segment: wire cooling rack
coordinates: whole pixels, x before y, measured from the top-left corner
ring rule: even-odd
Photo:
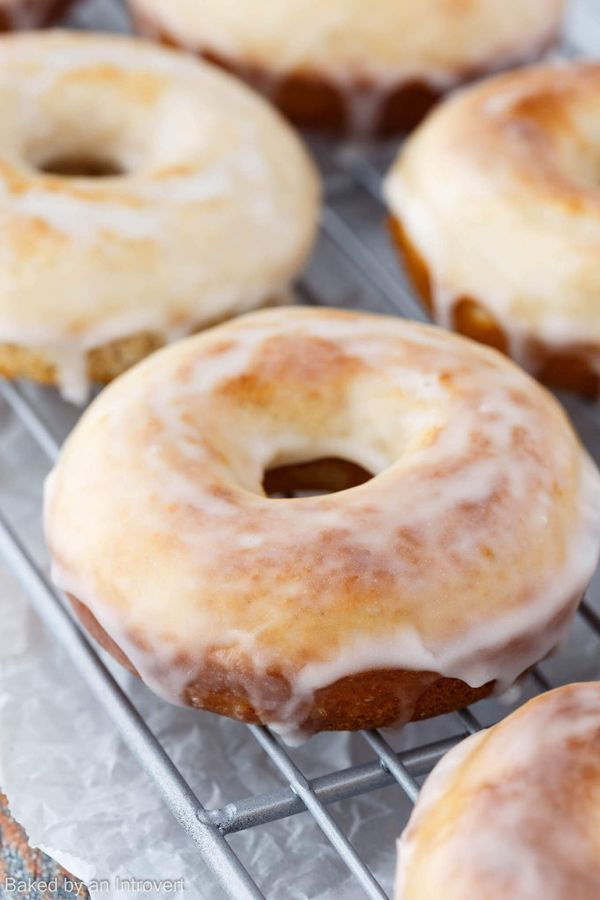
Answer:
[[[67,604],[48,582],[44,565],[21,539],[4,503],[0,508],[0,556],[23,587],[40,616],[65,647],[72,660],[152,780],[176,820],[198,848],[200,861],[211,869],[227,895],[236,900],[265,897],[228,842],[228,835],[301,813],[310,814],[362,888],[366,897],[381,899],[388,897],[375,873],[359,855],[327,809],[330,804],[397,783],[412,803],[417,797],[420,780],[451,746],[482,727],[478,714],[466,709],[452,715],[453,735],[397,753],[385,736],[376,731],[361,732],[359,738],[369,746],[373,756],[367,763],[307,779],[290,754],[266,727],[247,727],[287,785],[271,792],[246,797],[219,808],[205,808],[72,617]],[[403,276],[384,232],[385,211],[381,201],[381,178],[397,149],[388,143],[371,148],[316,142],[312,147],[324,175],[327,199],[322,215],[320,240],[310,265],[298,288],[301,303],[373,310],[425,320],[425,316]],[[59,422],[49,414],[48,391],[0,380],[0,403],[7,406],[29,438],[52,463],[78,412],[63,409]],[[563,52],[570,57],[600,46],[600,9],[594,0],[576,6]],[[85,0],[68,22],[73,26],[126,30],[127,18],[117,0]],[[598,461],[600,457],[600,409],[575,398],[562,397],[585,443]],[[579,626],[594,636],[596,656],[600,656],[599,590],[592,589],[579,612]],[[553,686],[544,666],[535,668],[529,677],[531,690],[538,693]],[[584,676],[573,665],[568,674],[571,681]]]

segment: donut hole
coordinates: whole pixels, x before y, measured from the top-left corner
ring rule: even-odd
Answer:
[[[266,471],[263,480],[263,489],[266,495],[274,499],[293,496],[298,498],[335,493],[355,487],[372,479],[374,474],[356,463],[338,457],[327,457],[300,463],[273,467]]]
[[[115,160],[108,157],[96,156],[81,154],[65,154],[52,157],[38,166],[41,172],[62,177],[84,177],[89,178],[118,177],[126,174],[125,168]]]
[[[247,358],[245,340],[220,341],[215,354],[219,418],[202,403],[185,419],[191,435],[210,432],[209,450],[225,492],[236,487],[264,498],[352,492],[381,483],[387,471],[430,445],[446,422],[448,389],[424,369],[411,371],[415,357],[422,367],[420,342],[382,358],[382,343],[370,329],[379,328],[377,320],[365,320],[363,329],[356,327],[348,314],[325,316],[321,334],[302,333],[303,313],[290,311],[289,333],[278,324],[274,336],[263,337],[264,322],[278,313],[266,314],[248,327],[257,330],[256,347]],[[222,377],[229,364],[240,368],[232,377]]]

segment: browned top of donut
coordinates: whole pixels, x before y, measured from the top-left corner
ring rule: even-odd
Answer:
[[[475,298],[491,314],[510,339],[510,352],[526,368],[535,368],[527,350],[533,338],[557,352],[576,344],[589,348],[593,366],[600,364],[600,309],[597,300],[600,278],[600,187],[598,163],[600,156],[600,63],[592,62],[547,64],[493,77],[457,94],[437,108],[405,146],[387,178],[386,191],[390,207],[430,271],[434,309],[439,322],[451,323],[453,307],[461,297]]]
[[[437,671],[480,684],[495,678],[507,682],[554,645],[573,601],[589,577],[598,552],[599,479],[557,404],[546,392],[500,355],[431,327],[370,315],[295,309],[253,314],[161,352],[122,378],[98,398],[75,429],[47,486],[46,528],[59,583],[88,606],[121,646],[133,643],[133,663],[160,681],[174,659],[187,676],[208,652],[222,655],[231,665],[281,673],[301,691],[353,672],[387,665]],[[270,499],[262,489],[264,473],[272,467],[326,457],[346,458],[373,473],[372,480],[341,493],[294,499]]]
[[[590,900],[600,895],[600,820],[598,810],[600,791],[600,683],[586,683],[560,688],[530,702],[490,730],[467,740],[446,757],[428,780],[400,846],[400,873],[397,900],[417,900],[445,895],[450,900],[481,896],[494,900],[517,896],[521,900],[564,900]]]

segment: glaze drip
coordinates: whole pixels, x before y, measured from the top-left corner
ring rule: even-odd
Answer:
[[[407,143],[386,179],[385,191],[389,207],[428,270],[435,320],[447,327],[457,327],[457,309],[464,300],[476,302],[504,336],[509,354],[529,371],[537,375],[545,357],[577,352],[591,369],[600,373],[600,318],[597,301],[599,272],[600,214],[597,174],[600,134],[597,125],[600,109],[600,66],[595,63],[560,63],[502,75],[465,91],[443,104]]]
[[[523,671],[555,649],[564,638],[575,607],[596,565],[599,544],[600,479],[554,399],[500,355],[437,329],[386,317],[291,309],[251,315],[161,351],[100,394],[75,429],[46,488],[46,528],[56,583],[88,607],[150,685],[173,702],[182,702],[195,671],[200,685],[218,681],[251,701],[263,720],[298,737],[317,691],[349,675],[382,668],[432,672],[478,687],[491,682],[504,691]],[[276,501],[264,495],[263,476],[272,467],[331,457],[343,458],[374,474],[368,482],[334,494]],[[80,498],[85,484],[87,501],[83,519]]]
[[[126,38],[62,32],[3,36],[0,58],[4,135],[0,148],[0,223],[3,235],[3,263],[0,281],[0,340],[42,353],[56,365],[63,390],[72,398],[84,396],[88,353],[111,342],[146,334],[163,342],[282,297],[305,260],[315,234],[319,194],[317,175],[297,138],[261,99],[223,73],[178,54]],[[49,159],[93,158],[100,150],[122,173],[106,177],[65,176],[42,171]]]
[[[590,900],[600,893],[597,799],[600,780],[598,749],[600,738],[600,684],[584,682],[557,689],[531,701],[493,728],[469,737],[446,755],[428,778],[400,843],[396,900],[423,900],[443,894],[451,900],[480,896],[495,900],[510,896],[525,900],[562,900],[567,896]]]

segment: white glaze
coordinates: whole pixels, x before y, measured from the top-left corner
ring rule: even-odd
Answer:
[[[482,0],[466,5],[456,0],[431,0],[424,2],[381,0],[365,4],[364,0],[289,0],[284,4],[272,0],[225,2],[217,0],[129,0],[139,22],[147,36],[158,37],[164,32],[192,51],[210,50],[220,55],[270,97],[284,75],[292,72],[313,74],[335,84],[345,101],[348,119],[355,134],[371,134],[390,95],[402,85],[417,81],[437,91],[447,90],[475,71],[512,66],[537,57],[556,31],[564,8],[564,0],[510,0],[499,5],[495,0]],[[256,71],[266,73],[259,85],[252,76]]]
[[[530,702],[498,725],[465,740],[445,756],[428,777],[400,844],[395,900],[425,900],[442,895],[452,900],[485,895],[486,900],[503,900],[508,896],[526,900],[563,900],[567,896],[582,900],[592,900],[600,893],[599,830],[596,798],[600,787],[599,743],[600,739],[600,683],[586,683],[560,688]]]
[[[418,796],[417,804],[405,829],[397,843],[398,859],[395,888],[395,900],[402,900],[406,892],[406,874],[414,859],[412,835],[420,823],[425,820],[429,812],[443,797],[447,788],[463,764],[485,737],[487,730],[482,730],[467,737],[445,754],[430,773]]]
[[[319,71],[343,80],[347,75],[378,79],[392,75],[398,78],[415,77],[452,78],[462,70],[488,64],[490,59],[510,62],[526,48],[547,38],[556,27],[565,4],[560,0],[510,0],[499,7],[495,0],[479,0],[467,9],[461,0],[429,0],[422,5],[394,0],[377,0],[367,5],[361,0],[330,0],[326,5],[316,0],[289,0],[285,5],[269,0],[203,0],[200,4],[195,0],[133,0],[134,9],[186,44],[209,48],[228,58],[274,71]]]
[[[253,671],[243,682],[265,720],[295,739],[317,689],[355,672],[385,667],[439,672],[477,687],[495,679],[500,692],[563,641],[570,616],[596,565],[600,540],[600,479],[554,400],[500,355],[441,331],[398,320],[365,315],[290,309],[252,315],[160,352],[105,391],[80,421],[47,485],[46,526],[56,583],[88,606],[156,691],[176,703],[190,678],[190,664],[164,667],[165,659],[191,656],[199,668],[211,648],[223,655],[234,681],[241,665]],[[271,466],[335,455],[359,463],[376,475],[368,484],[337,494],[293,500],[266,499],[260,483]],[[269,672],[282,672],[292,692],[285,701],[271,691]]]
[[[282,297],[303,263],[316,231],[318,188],[316,174],[297,138],[260,98],[223,73],[186,57],[127,38],[60,32],[2,37],[0,60],[0,97],[3,113],[0,133],[0,252],[0,339],[41,351],[57,363],[64,392],[72,397],[85,393],[81,377],[88,351],[109,341],[149,331],[165,340]],[[120,164],[128,174],[109,178],[63,178],[46,175],[35,168],[61,155],[103,156]]]
[[[390,208],[426,264],[431,275],[435,320],[451,328],[456,301],[463,297],[475,298],[492,314],[508,338],[511,355],[528,371],[535,371],[540,361],[531,348],[534,340],[553,352],[584,343],[589,364],[600,368],[600,307],[597,301],[600,277],[600,205],[595,166],[600,139],[600,65],[564,62],[497,77],[458,94],[439,107],[405,145],[386,180],[385,193]]]

